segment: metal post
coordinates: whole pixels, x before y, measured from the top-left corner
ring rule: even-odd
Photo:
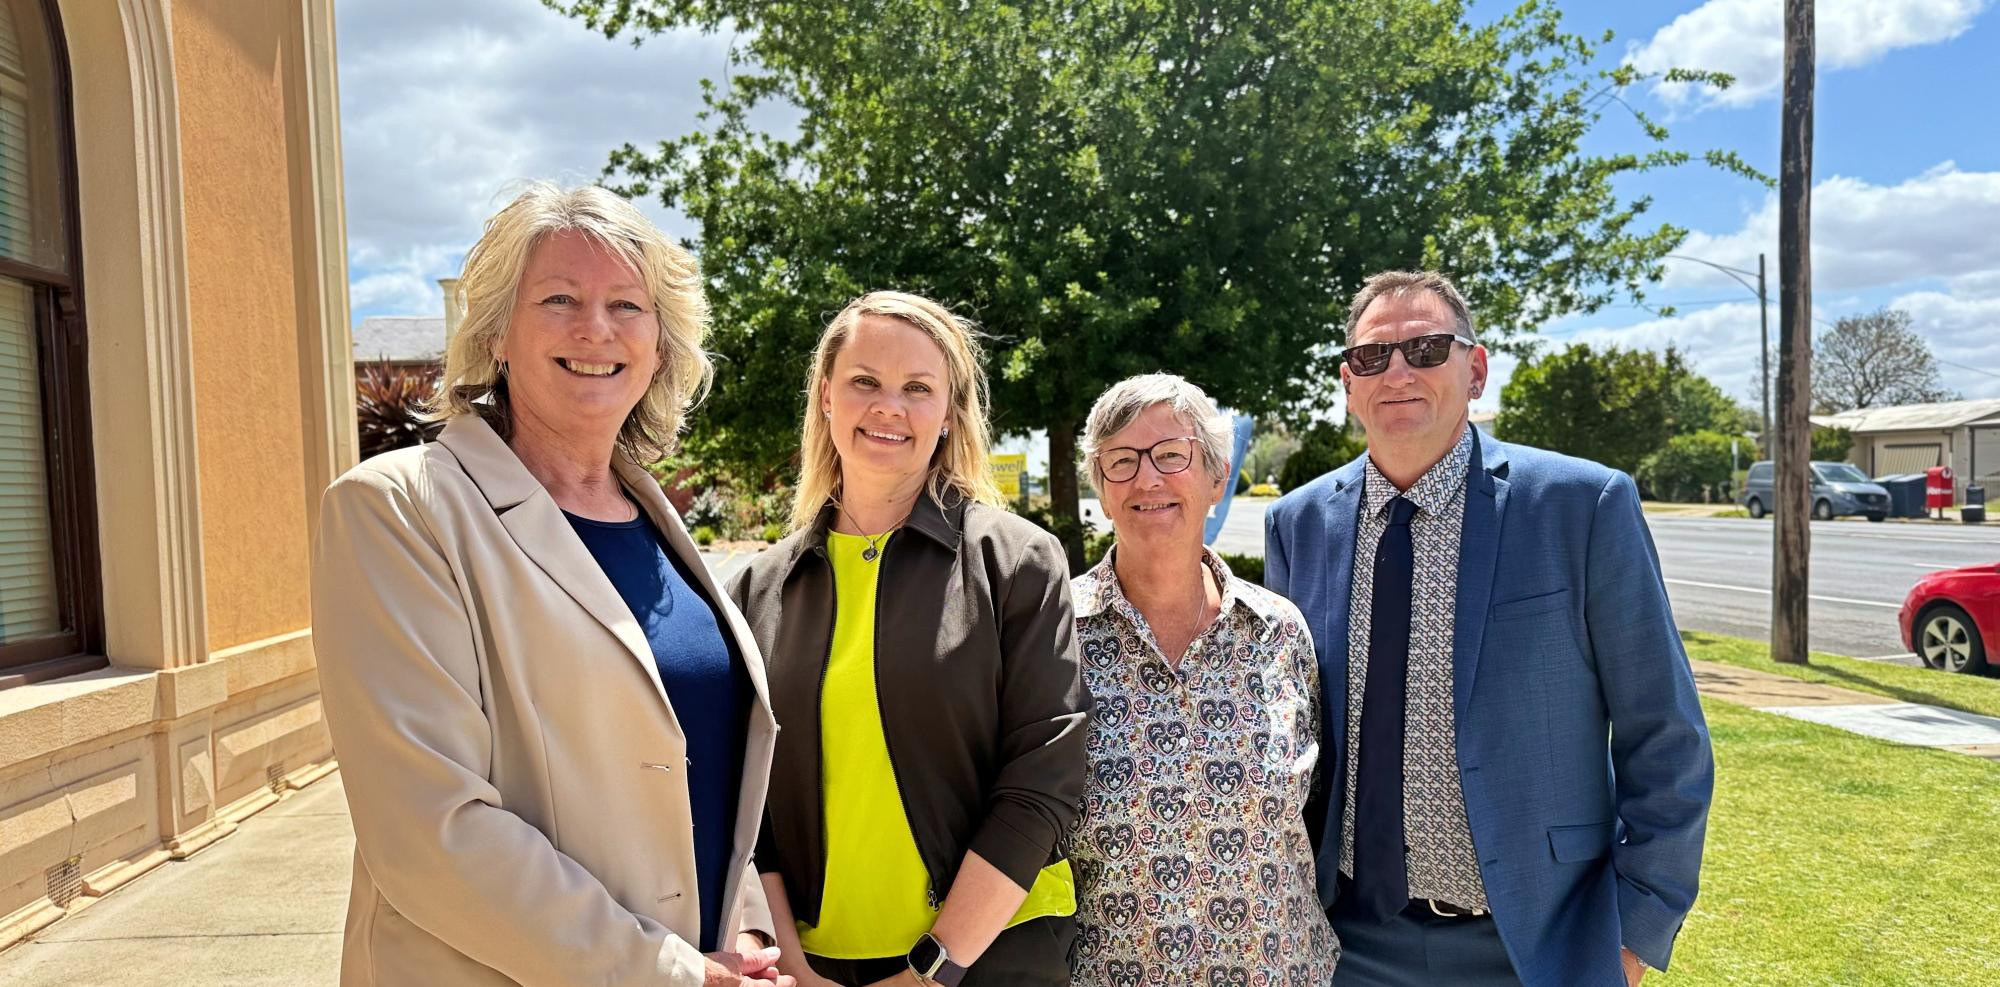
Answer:
[[[1771,432],[1772,427],[1770,389],[1770,338],[1768,320],[1768,300],[1766,284],[1766,254],[1759,252],[1758,295],[1760,303],[1761,349],[1762,433],[1759,438],[1759,446],[1768,453],[1773,447]]]

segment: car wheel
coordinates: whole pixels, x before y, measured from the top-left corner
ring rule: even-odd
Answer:
[[[1817,520],[1831,520],[1834,516],[1830,502],[1824,500],[1820,500],[1815,503],[1812,514],[1812,517]]]
[[[1753,497],[1748,499],[1746,506],[1750,517],[1754,519],[1760,519],[1765,516],[1766,510],[1762,502],[1759,498]]]
[[[1927,612],[1920,620],[1916,637],[1917,651],[1926,665],[1956,673],[1976,673],[1985,668],[1984,649],[1975,624],[1963,610],[1953,604],[1940,604]]]
[[[1866,515],[1868,521],[1872,523],[1879,523],[1884,521],[1886,517],[1885,513],[1875,512]]]

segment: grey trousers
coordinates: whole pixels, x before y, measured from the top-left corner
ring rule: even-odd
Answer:
[[[1434,915],[1424,905],[1415,905],[1379,922],[1344,917],[1338,904],[1328,913],[1342,948],[1333,983],[1334,987],[1521,987],[1491,916],[1449,919]]]

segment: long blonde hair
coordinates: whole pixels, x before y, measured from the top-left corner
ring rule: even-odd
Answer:
[[[806,383],[806,410],[801,441],[801,470],[790,520],[790,529],[796,531],[811,527],[827,504],[840,496],[840,463],[830,427],[818,410],[835,359],[862,319],[871,315],[897,319],[927,334],[945,355],[948,381],[946,435],[941,439],[930,464],[927,486],[930,495],[942,501],[949,490],[994,506],[1004,502],[990,471],[987,380],[981,364],[981,352],[973,324],[930,299],[902,292],[877,291],[853,300],[830,322],[815,348]]]
[[[647,463],[673,450],[689,408],[703,397],[713,375],[712,363],[702,348],[710,317],[697,262],[687,251],[671,241],[628,201],[596,185],[570,188],[535,182],[490,219],[466,258],[457,294],[445,302],[465,311],[458,330],[448,343],[444,372],[426,411],[431,421],[477,413],[505,437],[512,431],[508,387],[496,350],[508,331],[521,280],[530,254],[546,237],[565,232],[577,232],[621,257],[641,276],[659,324],[659,369],[619,431],[617,447],[638,462]]]

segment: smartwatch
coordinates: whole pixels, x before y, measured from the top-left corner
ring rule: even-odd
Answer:
[[[908,953],[906,959],[911,972],[922,982],[939,984],[945,987],[958,987],[967,972],[967,968],[952,962],[943,945],[929,933],[924,933]]]

